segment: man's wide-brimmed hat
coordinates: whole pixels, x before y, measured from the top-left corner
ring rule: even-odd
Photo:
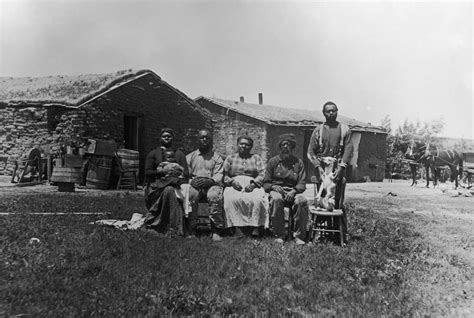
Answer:
[[[283,134],[279,136],[279,142],[278,144],[280,148],[281,146],[281,145],[284,141],[288,141],[289,142],[291,147],[294,148],[296,147],[296,138],[294,134],[292,133],[286,133],[288,134]]]

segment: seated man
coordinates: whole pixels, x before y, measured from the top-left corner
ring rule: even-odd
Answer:
[[[220,233],[224,227],[224,219],[222,198],[223,158],[218,154],[212,151],[212,134],[208,129],[199,130],[198,137],[198,149],[186,156],[187,161],[191,177],[189,192],[189,200],[192,205],[196,205],[201,198],[206,198],[209,203],[209,215],[211,223],[211,227],[213,232],[212,237],[213,241],[218,241],[222,240]],[[194,221],[197,216],[192,213],[189,218],[190,228],[194,227]]]
[[[295,233],[294,234],[296,244],[301,245],[305,244],[306,236],[308,228],[309,212],[307,199],[301,194],[306,190],[304,165],[302,160],[291,154],[296,146],[296,137],[292,134],[284,134],[279,137],[279,146],[281,150],[280,154],[270,159],[267,163],[263,186],[266,192],[270,192],[270,208],[273,231],[277,237],[276,241],[282,243],[285,235],[284,205],[291,207],[294,214]]]

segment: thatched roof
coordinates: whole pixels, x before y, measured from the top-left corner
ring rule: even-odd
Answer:
[[[17,78],[11,77],[0,77],[0,103],[11,105],[17,105],[38,104],[47,105],[49,104],[67,106],[77,106],[93,97],[131,80],[133,80],[142,75],[151,72],[147,70],[136,71],[130,70],[124,70],[113,73],[105,74],[92,74],[86,75],[66,76],[28,77]]]
[[[201,96],[195,99],[195,101],[206,100],[214,104],[235,112],[261,121],[271,125],[294,126],[315,126],[325,121],[325,119],[321,112],[275,106],[262,104],[255,104],[242,102]],[[359,131],[368,131],[380,133],[386,133],[383,128],[359,121],[339,114],[338,119],[339,121],[348,125],[354,130]]]

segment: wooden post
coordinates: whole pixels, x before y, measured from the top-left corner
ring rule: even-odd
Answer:
[[[52,159],[50,155],[48,155],[47,158],[47,179],[49,183],[51,183],[51,179],[52,163]]]

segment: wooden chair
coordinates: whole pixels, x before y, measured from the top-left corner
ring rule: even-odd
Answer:
[[[211,223],[209,215],[209,205],[208,201],[204,198],[199,200],[199,202],[192,205],[193,206],[193,210],[195,221],[195,225],[194,223],[195,230],[202,230],[207,231],[211,230]]]
[[[123,189],[132,189],[136,191],[137,189],[137,173],[136,169],[128,169],[122,166],[121,158],[116,153],[115,155],[117,163],[119,178],[118,180],[116,189],[118,190]]]
[[[330,212],[324,209],[317,208],[313,206],[310,207],[310,212],[312,220],[311,232],[311,238],[314,239],[328,238],[332,239],[334,234],[338,234],[340,246],[344,246],[344,242],[343,215],[343,210],[339,209],[334,210]]]
[[[294,225],[294,212],[291,206],[286,206],[285,204],[284,211],[285,220],[285,224],[287,231],[286,236],[286,240],[289,241],[293,239]]]
[[[292,209],[292,205],[286,204],[285,202],[283,212],[284,210],[284,218],[285,224],[286,234],[285,238],[287,242],[293,239],[294,225],[294,212]],[[269,209],[267,213],[267,224],[264,226],[267,228],[271,231],[273,231],[272,226],[271,205],[271,197],[269,196],[268,198],[270,202],[269,203]]]
[[[197,201],[190,203],[192,209],[191,213],[187,219],[188,231],[195,234],[199,232],[207,232],[212,230],[212,226],[210,214],[210,207],[209,202],[207,198],[207,191],[200,190],[198,193]]]
[[[325,238],[333,240],[337,239],[334,235],[338,235],[338,240],[341,246],[344,246],[345,237],[347,229],[345,228],[347,224],[346,212],[343,204],[346,184],[346,180],[344,177],[342,181],[336,188],[335,201],[335,209],[331,211],[313,206],[310,206],[311,230],[310,239],[316,239]],[[314,183],[315,190],[318,184]]]

